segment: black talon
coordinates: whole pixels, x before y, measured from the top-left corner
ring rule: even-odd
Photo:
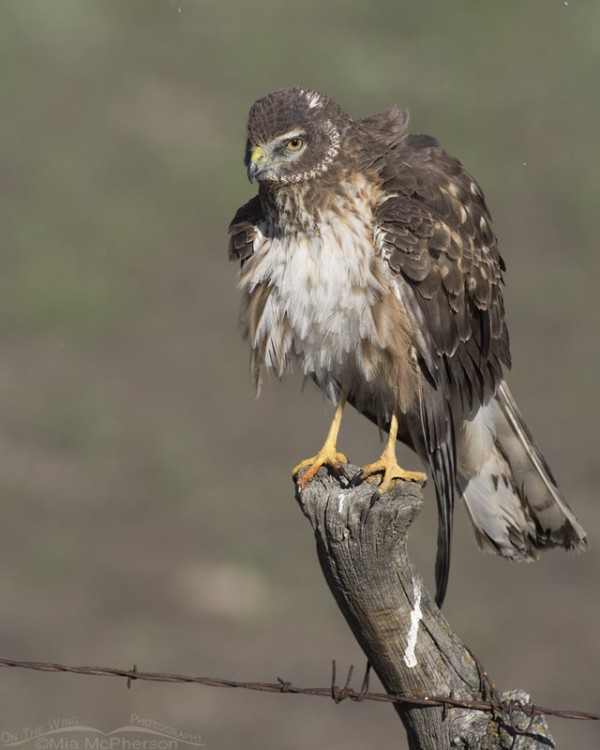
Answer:
[[[382,496],[378,489],[376,490],[371,497],[371,505],[373,505],[380,500]]]
[[[343,479],[346,483],[346,487],[350,487],[351,478],[348,474],[346,469],[346,465],[340,464],[338,470],[337,468],[338,479]]]
[[[359,485],[361,481],[362,477],[362,469],[360,469],[349,481],[349,487],[355,487]]]

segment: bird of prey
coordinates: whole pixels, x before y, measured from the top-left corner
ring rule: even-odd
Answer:
[[[273,92],[254,102],[249,115],[245,163],[249,179],[259,181],[258,194],[238,210],[230,226],[229,257],[241,262],[239,285],[242,292],[241,327],[250,344],[253,381],[258,390],[263,365],[282,377],[294,361],[337,406],[323,449],[293,470],[299,489],[304,488],[322,465],[339,472],[347,458],[337,450],[337,437],[346,401],[390,435],[380,459],[362,468],[359,481],[381,474],[380,495],[398,478],[424,483],[426,474],[401,468],[396,459],[396,439],[414,449],[431,472],[437,496],[439,523],[436,569],[436,603],[442,605],[448,581],[453,510],[457,495],[463,498],[480,547],[514,560],[533,560],[544,547],[584,548],[587,540],[535,443],[504,380],[502,368],[511,366],[502,292],[504,266],[481,189],[457,159],[448,154],[432,136],[407,134],[408,115],[399,107],[361,119],[351,119],[334,101],[317,91],[294,87]]]

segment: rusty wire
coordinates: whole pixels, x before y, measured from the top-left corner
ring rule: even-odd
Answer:
[[[274,693],[298,694],[332,698],[337,704],[346,699],[357,702],[370,701],[393,703],[416,707],[442,707],[445,713],[451,708],[456,708],[496,713],[502,711],[511,716],[517,711],[531,718],[543,715],[580,720],[600,720],[600,715],[588,712],[553,709],[515,700],[501,700],[495,690],[488,700],[463,700],[448,696],[410,696],[394,694],[387,694],[368,691],[370,666],[367,667],[360,691],[355,691],[350,685],[354,667],[350,667],[344,687],[337,686],[336,669],[336,661],[332,662],[332,678],[330,687],[305,688],[297,686],[278,677],[276,683],[256,682],[244,682],[219,678],[192,676],[173,673],[149,672],[140,672],[135,664],[132,669],[123,669],[95,666],[70,666],[58,663],[23,661],[0,658],[0,666],[55,673],[61,672],[81,675],[126,678],[128,688],[134,680],[184,684],[199,684],[212,687],[237,688]]]

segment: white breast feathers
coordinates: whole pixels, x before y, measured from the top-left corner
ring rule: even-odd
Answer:
[[[342,372],[349,367],[354,369],[361,340],[377,341],[378,337],[371,309],[383,293],[382,274],[375,274],[377,264],[382,262],[376,257],[371,228],[357,211],[327,211],[320,215],[316,231],[277,231],[269,220],[259,226],[252,259],[242,268],[240,283],[247,299],[243,312],[255,319],[247,321],[247,331],[258,362],[272,368],[280,375],[284,374],[292,355],[299,361],[304,374],[314,374],[318,377]]]

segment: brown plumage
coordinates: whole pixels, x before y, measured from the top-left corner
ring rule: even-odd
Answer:
[[[446,153],[433,137],[407,134],[408,115],[399,108],[354,121],[331,100],[314,91],[291,87],[260,98],[250,110],[245,163],[250,177],[259,179],[259,194],[238,211],[230,227],[230,258],[241,261],[242,329],[252,348],[252,376],[258,389],[263,365],[282,376],[294,361],[339,406],[325,447],[311,463],[310,477],[323,462],[335,466],[345,458],[334,450],[344,400],[383,428],[415,450],[430,469],[436,489],[440,519],[436,568],[437,600],[440,605],[446,592],[455,491],[464,498],[480,546],[513,559],[534,559],[544,546],[584,547],[585,534],[558,489],[503,380],[503,367],[511,366],[502,292],[504,266],[481,189],[457,160]],[[381,486],[384,491],[393,477],[420,478],[397,467],[394,461]]]

